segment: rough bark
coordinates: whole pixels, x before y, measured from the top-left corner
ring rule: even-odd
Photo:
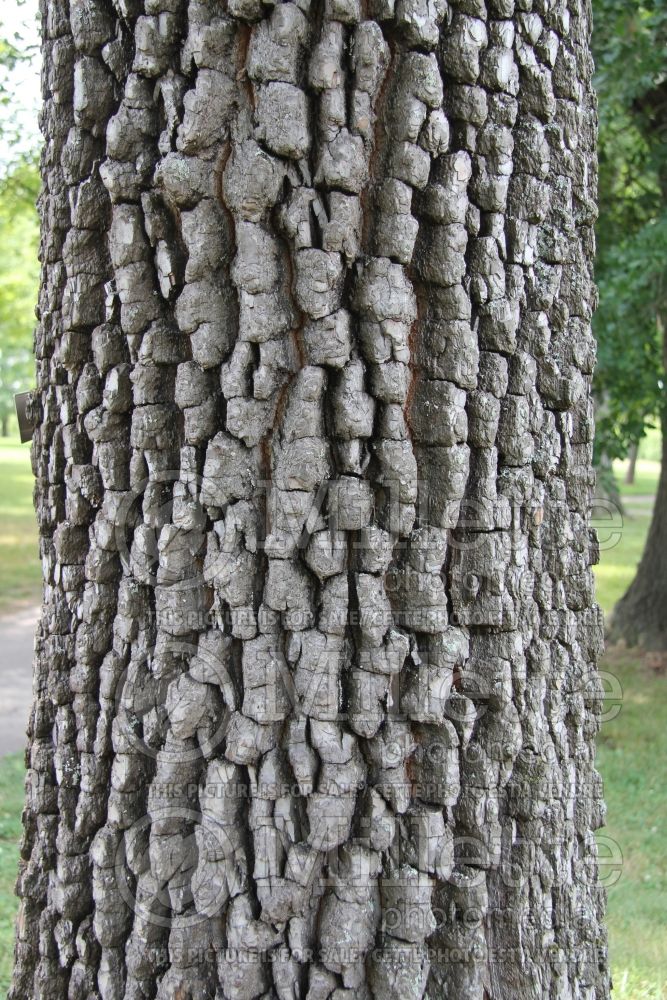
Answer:
[[[605,815],[593,755],[599,699],[595,668],[602,637],[590,572],[596,548],[587,524],[590,494],[595,109],[590,87],[589,3],[518,0],[337,0],[309,3],[58,0],[44,4],[45,132],[42,259],[34,463],[45,587],[37,647],[13,998],[371,999],[607,998],[608,976],[593,834]]]

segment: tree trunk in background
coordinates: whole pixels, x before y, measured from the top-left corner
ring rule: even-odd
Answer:
[[[609,628],[609,639],[614,642],[622,640],[631,646],[641,646],[648,650],[659,651],[667,649],[667,576],[664,554],[667,549],[667,401],[660,420],[662,441],[661,467],[651,523],[641,560],[632,583],[614,609]],[[663,333],[663,360],[667,369],[667,326],[660,320],[659,327]]]
[[[602,501],[602,505],[607,512],[609,503],[614,504],[619,511],[623,511],[619,487],[613,471],[613,462],[608,452],[601,449],[594,449],[595,489],[595,501]],[[594,419],[598,424],[608,406],[605,395],[598,393],[594,398]],[[598,515],[593,506],[593,518]]]
[[[638,455],[639,446],[636,442],[631,448],[628,457],[628,468],[626,472],[625,481],[625,485],[633,485],[635,481],[636,466]]]
[[[608,978],[593,833],[604,816],[593,746],[600,700],[595,663],[602,641],[590,570],[596,547],[587,527],[592,478],[591,334],[595,124],[587,2],[511,0],[326,0],[325,4],[156,0],[52,0],[44,6],[45,132],[42,259],[34,456],[45,590],[37,643],[13,998],[218,999],[606,998]]]

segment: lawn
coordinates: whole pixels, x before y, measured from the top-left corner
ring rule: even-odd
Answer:
[[[660,463],[656,461],[639,459],[637,463],[634,482],[630,485],[622,483],[621,489],[623,497],[627,499],[635,497],[645,497],[654,491],[660,468]],[[627,462],[618,462],[615,467],[619,479],[623,476],[623,471],[627,466]]]
[[[0,438],[0,613],[5,612],[18,603],[38,602],[41,588],[41,568],[38,556],[38,539],[35,515],[32,502],[33,478],[30,463],[29,444],[21,444],[13,438]]]
[[[659,463],[640,459],[637,464],[635,483],[629,486],[623,483],[624,463],[618,463],[617,474],[621,492],[622,510],[611,503],[598,504],[594,509],[593,524],[597,531],[601,554],[600,564],[596,568],[596,581],[597,599],[606,614],[610,613],[617,601],[621,598],[631,581],[641,557],[653,507],[653,496],[656,490],[660,467]]]
[[[613,675],[623,692],[620,713],[602,724],[597,761],[605,782],[609,825],[600,833],[618,844],[624,857],[619,880],[609,889],[609,927],[615,1000],[667,1000],[667,853],[663,842],[667,823],[667,791],[663,775],[667,749],[667,677],[655,674],[634,651],[609,650],[600,666],[607,675]],[[0,443],[0,560],[4,571],[0,576],[0,610],[17,600],[39,599],[39,565],[36,556],[36,533],[31,497],[31,477],[27,446]],[[596,523],[601,542],[601,564],[596,568],[597,598],[607,614],[629,584],[639,560],[648,527],[659,467],[654,455],[641,458],[641,452],[634,486],[621,485],[625,513],[598,511]],[[15,902],[12,892],[16,868],[22,797],[22,754],[0,758],[0,990],[5,990],[9,982]],[[616,470],[621,482],[624,470],[621,463]]]
[[[665,849],[665,830],[667,826],[667,790],[664,779],[664,763],[667,758],[667,677],[655,674],[626,651],[613,649],[606,654],[600,668],[617,679],[623,692],[620,713],[603,724],[598,741],[598,767],[604,779],[608,826],[600,833],[619,845],[623,861],[618,881],[609,888],[608,921],[615,997],[619,1000],[663,1000],[667,995],[667,855]]]
[[[17,753],[0,758],[0,991],[4,997],[9,986],[13,954],[13,925],[16,912],[16,900],[13,893],[18,857],[18,845],[21,833],[21,814],[23,806],[23,754]]]
[[[667,788],[664,781],[664,762],[667,757],[667,678],[652,671],[634,651],[609,648],[599,668],[616,680],[622,692],[620,713],[603,723],[598,743],[598,767],[604,779],[608,826],[600,833],[619,845],[623,859],[618,880],[609,889],[608,921],[615,1000],[667,1000],[667,854],[664,843],[664,832],[667,827]],[[595,571],[597,599],[607,615],[630,584],[641,556],[650,520],[660,466],[657,461],[640,457],[633,485],[623,483],[626,463],[617,463],[615,469],[621,492],[623,512],[598,510],[595,525],[600,539],[601,559]]]

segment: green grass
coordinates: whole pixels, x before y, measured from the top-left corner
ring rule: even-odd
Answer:
[[[631,651],[612,649],[606,655],[600,668],[617,678],[623,693],[618,716],[603,723],[598,742],[598,767],[603,777],[607,807],[607,825],[602,834],[619,845],[622,859],[618,881],[609,888],[608,919],[613,975],[616,988],[614,995],[624,1000],[657,999],[667,996],[667,854],[663,837],[667,828],[667,787],[664,781],[664,762],[667,757],[667,678],[654,672],[637,660]]]
[[[667,786],[662,775],[667,757],[667,678],[650,670],[634,650],[609,649],[599,667],[619,681],[622,694],[619,714],[603,723],[598,742],[598,766],[604,781],[608,823],[601,835],[619,845],[623,858],[619,881],[609,888],[608,923],[615,1000],[667,1000],[667,853],[664,846],[664,832],[667,827]],[[601,560],[595,571],[597,599],[607,616],[631,582],[642,553],[652,511],[652,502],[632,499],[654,495],[660,468],[659,463],[639,458],[635,483],[631,486],[624,485],[625,462],[615,466],[625,512],[608,523],[598,517],[596,524],[601,541]]]
[[[623,481],[625,463],[616,463],[615,468],[624,509],[622,513],[612,506],[596,509],[593,522],[598,533],[601,555],[600,563],[596,568],[596,598],[606,614],[610,613],[616,603],[623,595],[631,582],[642,554],[651,518],[653,504],[650,498],[655,494],[660,468],[659,463],[639,459],[635,483],[629,487]]]
[[[597,761],[604,780],[608,812],[606,828],[600,833],[620,845],[623,860],[620,879],[609,890],[608,920],[615,1000],[667,1000],[667,857],[664,846],[664,832],[667,828],[667,790],[662,774],[667,753],[667,678],[651,671],[633,651],[609,650],[600,668],[618,679],[623,692],[620,714],[602,724]],[[26,446],[0,441],[0,609],[14,601],[39,596],[39,565],[36,556],[36,530],[31,498],[32,478]],[[631,487],[620,484],[626,510],[624,518],[597,519],[596,526],[601,537],[601,563],[596,569],[597,598],[607,614],[631,581],[643,547],[650,519],[651,503],[636,499],[654,494],[660,465],[640,453],[636,483]],[[13,929],[16,902],[13,896],[23,795],[22,754],[0,758],[0,992],[8,987],[11,966]],[[623,464],[619,463],[616,472],[622,480]]]
[[[634,483],[630,485],[624,484],[624,479],[628,465],[627,461],[621,461],[614,463],[614,471],[621,486],[622,497],[630,498],[634,496],[646,496],[655,492],[656,485],[660,470],[660,462],[646,459],[639,458],[636,464],[635,477]]]
[[[13,928],[16,912],[16,901],[13,891],[17,871],[18,845],[21,834],[21,815],[23,804],[23,754],[17,753],[0,758],[0,990],[4,996],[9,986],[13,954]]]
[[[38,535],[35,514],[32,503],[33,476],[30,464],[29,444],[21,444],[14,438],[0,438],[0,613],[5,612],[18,603],[39,600],[41,588],[41,567],[38,555]]]

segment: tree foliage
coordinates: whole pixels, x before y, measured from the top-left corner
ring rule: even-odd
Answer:
[[[19,109],[20,70],[29,75],[38,72],[35,48],[31,41],[30,19],[35,15],[34,4],[15,0],[3,6],[0,25],[0,140],[3,146],[0,155],[0,336],[0,422],[4,430],[8,417],[14,410],[13,393],[30,388],[34,383],[34,361],[32,355],[32,335],[39,276],[38,251],[39,229],[35,203],[40,187],[37,150],[32,148],[32,134],[26,136]]]
[[[39,174],[34,160],[23,160],[0,184],[0,244],[2,251],[0,258],[0,420],[3,424],[14,409],[13,393],[30,388],[34,383],[34,360],[32,356],[32,334],[39,277],[39,266],[37,258],[38,224],[35,202],[39,189]]]
[[[664,405],[664,366],[660,317],[666,298],[665,264],[667,249],[667,0],[651,0],[639,3],[626,0],[595,0],[596,21],[594,39],[600,114],[598,259],[597,272],[601,304],[594,323],[600,351],[595,385],[599,402],[597,448],[609,457],[621,457],[641,437],[647,424],[658,417]]]
[[[38,74],[37,13],[35,0],[4,0],[0,14],[0,140],[2,144],[0,160],[5,176],[16,162],[16,152],[20,149],[20,156],[25,155],[26,141],[31,144],[33,136],[26,136],[25,108],[21,109],[21,100],[27,89],[31,92],[35,90],[24,86],[26,75]]]

